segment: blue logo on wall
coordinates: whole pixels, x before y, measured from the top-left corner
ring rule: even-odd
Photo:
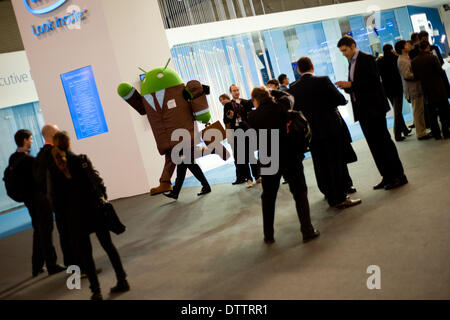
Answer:
[[[30,4],[29,3],[30,0],[24,0],[24,4],[26,9],[30,12],[35,15],[40,15],[48,13],[55,10],[64,4],[68,0],[59,0],[52,4],[48,6],[43,8],[35,9],[31,8]],[[42,0],[31,0],[31,2],[36,3],[40,2]]]
[[[85,14],[88,13],[86,9],[77,11],[75,10],[62,17],[54,17],[49,19],[45,22],[39,25],[30,25],[34,36],[38,36],[47,33],[56,29],[75,24],[80,22],[86,18]],[[35,15],[40,15],[44,14],[49,13],[57,9],[67,2],[67,0],[59,0],[45,7],[37,8],[33,9],[30,5],[30,1],[34,3],[38,3],[43,0],[24,0],[24,4],[26,9],[30,12]]]

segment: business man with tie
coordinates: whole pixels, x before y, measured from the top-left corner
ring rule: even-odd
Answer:
[[[371,55],[363,52],[356,48],[356,43],[353,38],[346,36],[339,40],[337,46],[345,57],[349,60],[349,81],[338,81],[336,85],[350,94],[353,108],[354,120],[360,122],[361,128],[365,137],[377,167],[382,177],[382,181],[374,187],[375,190],[383,188],[387,190],[393,189],[408,183],[404,170],[395,145],[387,128],[386,115],[390,108],[387,98],[381,84],[380,77],[375,60]]]

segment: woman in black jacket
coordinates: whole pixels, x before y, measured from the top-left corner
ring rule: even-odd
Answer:
[[[263,164],[261,170],[263,192],[261,196],[262,203],[264,241],[267,245],[275,242],[274,235],[274,226],[275,204],[280,183],[281,175],[285,176],[292,194],[295,201],[297,214],[301,225],[300,230],[303,236],[303,242],[308,242],[318,237],[321,233],[312,227],[309,204],[307,194],[307,187],[304,174],[302,161],[305,155],[295,146],[295,141],[290,141],[286,131],[287,119],[286,112],[292,107],[294,99],[289,93],[274,90],[270,93],[265,87],[256,87],[252,92],[252,97],[253,103],[256,109],[249,114],[248,119],[249,123],[252,128],[258,130],[265,129],[269,132],[266,137],[272,137],[272,131],[279,133],[279,139],[268,139],[268,141],[259,140],[259,151],[267,155],[272,148],[270,144],[277,143],[279,147],[277,154],[271,154],[272,160],[270,164]],[[275,166],[275,170],[265,170],[270,166]]]
[[[53,161],[49,165],[53,203],[60,208],[64,208],[70,228],[71,241],[74,251],[79,258],[82,270],[87,274],[92,292],[91,300],[102,300],[101,292],[92,252],[92,246],[90,240],[90,234],[95,232],[101,245],[106,252],[113,266],[117,279],[117,285],[111,289],[111,293],[115,293],[128,291],[129,287],[120,257],[111,239],[110,232],[99,210],[100,205],[106,201],[107,197],[106,190],[103,181],[93,167],[86,155],[76,155],[70,151],[70,138],[66,132],[57,132],[54,137],[54,147],[52,151]]]

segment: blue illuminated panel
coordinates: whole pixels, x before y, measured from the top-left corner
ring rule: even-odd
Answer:
[[[95,80],[91,66],[87,66],[61,75],[61,79],[64,89],[73,123],[77,138],[79,140],[108,132],[108,130]]]

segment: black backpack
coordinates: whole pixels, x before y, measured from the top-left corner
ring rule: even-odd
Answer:
[[[3,179],[4,181],[7,194],[10,198],[17,202],[24,202],[27,196],[25,191],[26,189],[26,183],[25,178],[19,167],[20,163],[22,162],[24,158],[22,158],[15,161],[14,165],[10,162],[8,166],[5,170]]]
[[[298,151],[303,152],[303,153],[308,151],[311,141],[312,134],[310,126],[306,118],[301,111],[292,110],[288,110],[286,114],[286,127],[288,139],[290,140],[291,145],[296,147]]]

